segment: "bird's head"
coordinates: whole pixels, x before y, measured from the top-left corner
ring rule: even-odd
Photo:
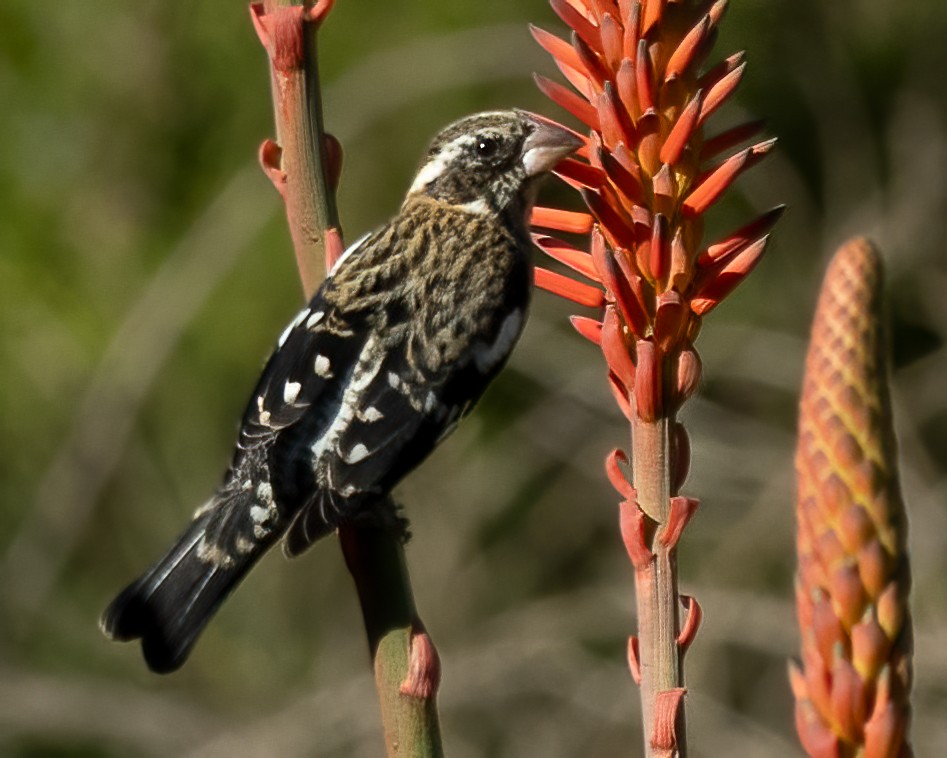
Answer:
[[[458,121],[445,128],[434,140],[409,192],[408,199],[419,194],[478,213],[503,213],[528,209],[532,202],[537,178],[554,168],[559,162],[579,148],[583,142],[575,134],[545,119],[521,110],[482,112]]]

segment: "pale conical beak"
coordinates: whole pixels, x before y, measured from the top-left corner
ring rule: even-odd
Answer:
[[[532,177],[551,170],[563,159],[570,155],[583,145],[583,140],[569,130],[542,117],[521,110],[524,118],[528,120],[533,129],[524,142],[522,162],[528,177]]]

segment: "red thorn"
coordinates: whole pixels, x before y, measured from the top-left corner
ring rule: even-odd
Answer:
[[[655,104],[654,72],[646,40],[641,38],[638,45],[637,55],[635,64],[636,78],[636,85],[641,111],[645,112],[654,108]]]
[[[279,7],[267,13],[263,3],[250,3],[250,9],[252,22],[259,38],[266,50],[274,71],[284,75],[302,68],[304,61],[303,53],[304,43],[303,22],[306,14],[303,6],[293,6]]]
[[[409,647],[408,671],[399,688],[400,695],[421,699],[430,699],[436,694],[440,682],[441,668],[438,653],[431,639],[424,629],[415,627],[412,631]]]
[[[532,226],[580,235],[591,232],[593,225],[593,217],[587,213],[568,211],[558,209],[542,207],[534,207],[529,221]]]
[[[738,286],[759,261],[765,251],[769,238],[768,234],[747,247],[731,259],[722,267],[714,270],[713,274],[701,277],[703,282],[699,287],[695,285],[695,291],[690,300],[691,309],[697,316],[703,316],[715,307]]]
[[[628,640],[627,651],[627,659],[630,672],[634,682],[639,686],[641,685],[641,673],[639,647],[639,642],[637,636],[630,636]]]
[[[786,206],[780,205],[764,213],[747,224],[732,232],[720,241],[709,246],[706,251],[699,256],[698,265],[707,266],[714,262],[724,260],[737,254],[756,241],[763,235],[769,232],[784,213]]]
[[[709,34],[711,26],[709,17],[705,15],[685,36],[669,58],[666,68],[665,78],[666,82],[683,75],[688,67],[697,62],[697,53],[703,47],[703,43]]]
[[[341,234],[338,228],[332,227],[326,229],[324,234],[325,244],[325,250],[326,270],[331,271],[344,252],[344,245]]]
[[[729,96],[733,93],[740,82],[745,71],[746,64],[742,63],[732,71],[728,73],[710,87],[704,100],[699,120],[701,124],[724,103]]]
[[[667,522],[662,526],[657,535],[657,540],[666,548],[670,550],[676,546],[684,529],[692,518],[700,503],[698,499],[681,496],[670,497],[670,507]]]
[[[659,155],[661,162],[668,165],[675,164],[681,157],[687,145],[697,126],[703,102],[703,92],[699,90],[683,109],[661,148]]]
[[[646,423],[652,423],[661,416],[663,404],[661,394],[661,363],[655,346],[652,341],[640,338],[636,344],[636,353],[637,359],[634,391],[635,405],[638,417]]]
[[[532,35],[539,45],[556,60],[581,73],[585,73],[584,67],[578,55],[569,43],[550,33],[530,23],[529,28]]]
[[[602,323],[594,319],[586,317],[574,315],[570,317],[570,322],[579,334],[600,347],[602,338]]]
[[[633,391],[636,369],[628,350],[628,345],[623,337],[621,325],[614,306],[607,306],[602,328],[602,349],[611,373],[625,388],[627,392]]]
[[[596,308],[602,307],[605,302],[604,293],[601,289],[584,284],[561,274],[537,266],[534,270],[534,282],[535,286],[570,300],[580,305]]]
[[[596,282],[600,282],[599,276],[595,269],[591,255],[573,247],[562,240],[552,237],[533,233],[532,238],[534,243],[548,256],[562,263],[583,276]]]
[[[580,96],[568,89],[564,86],[539,74],[534,74],[534,80],[539,89],[551,100],[563,108],[592,129],[599,130],[599,120],[595,108]]]
[[[645,515],[635,500],[626,500],[619,503],[620,517],[620,530],[627,554],[636,570],[645,570],[650,564],[654,556],[648,547],[646,539]]]
[[[703,614],[701,606],[693,596],[683,595],[679,596],[686,613],[686,617],[682,628],[677,638],[677,642],[683,654],[685,653],[692,643],[695,638],[700,626]]]
[[[766,124],[763,120],[754,120],[731,128],[715,136],[705,140],[701,148],[700,155],[701,161],[709,160],[726,151],[754,137],[760,133]]]
[[[605,466],[607,476],[614,489],[627,500],[631,501],[635,501],[637,497],[637,492],[621,471],[621,464],[628,464],[628,456],[621,450],[616,448],[606,457]]]
[[[650,745],[657,750],[664,751],[675,751],[678,745],[677,730],[678,715],[686,690],[685,688],[672,688],[658,693],[654,705],[653,722],[650,740]]]
[[[282,148],[274,141],[267,138],[262,142],[258,151],[258,159],[262,170],[281,196],[285,197],[287,178],[286,172],[282,170],[281,165]]]
[[[550,0],[550,4],[555,13],[584,41],[592,48],[597,48],[599,35],[597,27],[587,18],[579,12],[569,3],[564,0]]]

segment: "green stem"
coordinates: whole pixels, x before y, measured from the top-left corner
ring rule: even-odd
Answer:
[[[655,537],[670,518],[671,476],[669,430],[673,428],[673,419],[661,416],[654,421],[645,421],[633,412],[632,433],[633,465],[633,483],[637,493],[638,504],[650,522],[649,539],[652,557],[649,563],[636,570],[636,597],[639,632],[640,692],[646,757],[651,758],[670,756],[686,757],[684,710],[683,703],[678,709],[674,726],[675,749],[670,750],[655,743],[655,732],[659,719],[657,704],[660,694],[683,687],[683,667],[677,638],[679,630],[679,598],[675,545],[666,546]]]
[[[360,599],[378,691],[388,756],[437,757],[443,755],[435,700],[440,673],[436,651],[417,616],[400,534],[391,530],[346,526],[339,528],[340,545]],[[310,20],[302,13],[294,12],[292,0],[265,0],[262,10],[276,24],[286,24],[278,35],[264,28],[261,35],[270,55],[274,110],[279,150],[274,154],[265,143],[261,156],[266,170],[284,198],[300,276],[308,300],[326,276],[327,232],[340,229],[326,146],[317,55],[317,30],[331,2],[315,3],[319,18]],[[304,10],[309,11],[315,4],[307,2]]]

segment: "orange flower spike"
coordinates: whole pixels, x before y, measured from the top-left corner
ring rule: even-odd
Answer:
[[[550,0],[550,4],[555,13],[587,44],[595,50],[599,44],[599,30],[590,20],[573,5],[565,0]]]
[[[623,26],[622,51],[624,59],[633,59],[636,54],[639,37],[641,4],[635,0],[619,0],[620,12],[620,18],[624,19]]]
[[[720,241],[709,246],[705,252],[701,254],[698,260],[699,265],[705,266],[715,261],[721,260],[731,255],[739,253],[762,236],[769,232],[785,211],[785,206],[781,205],[774,208],[736,230]]]
[[[650,32],[652,28],[660,22],[663,14],[665,0],[641,0],[644,7],[644,16],[642,21],[641,36],[644,37]]]
[[[665,164],[674,164],[680,159],[697,127],[703,101],[703,92],[699,89],[684,108],[664,142],[659,155],[661,161]]]
[[[743,62],[716,82],[708,90],[703,105],[699,121],[702,124],[733,94],[743,77],[747,63]]]
[[[544,235],[532,234],[533,242],[546,254],[587,278],[596,282],[600,281],[590,254],[579,250],[558,239]]]
[[[621,25],[611,13],[605,12],[601,20],[601,42],[605,59],[611,71],[616,71],[620,65],[623,57],[623,29]]]
[[[693,27],[683,39],[671,55],[668,61],[665,71],[665,82],[669,82],[683,75],[688,68],[699,61],[698,53],[708,46],[704,45],[710,34],[711,24],[709,16],[705,15],[698,24]]]
[[[537,266],[534,270],[534,282],[536,286],[563,297],[581,305],[594,308],[602,307],[605,302],[604,293],[600,289],[580,283],[569,277]]]
[[[655,108],[656,102],[656,95],[654,81],[654,71],[646,40],[640,38],[635,60],[636,88],[641,111],[646,112]]]
[[[611,73],[599,54],[583,40],[573,32],[571,36],[571,44],[583,66],[583,70],[589,78],[590,82],[593,83],[595,91],[599,92],[605,83],[611,79]]]
[[[570,322],[577,332],[594,344],[601,345],[602,337],[602,323],[596,320],[591,318],[574,315],[570,317]]]
[[[702,161],[710,160],[722,153],[757,136],[764,129],[764,120],[755,120],[738,125],[705,140],[700,150],[700,157]]]
[[[584,68],[578,55],[571,45],[558,37],[534,25],[529,25],[530,32],[539,45],[556,60],[577,71],[582,72]]]
[[[587,101],[562,85],[539,74],[534,74],[534,80],[539,88],[544,94],[593,130],[598,130],[600,126],[598,116],[594,107]]]
[[[591,233],[594,219],[587,213],[542,207],[534,207],[531,214],[530,221],[531,226],[579,235]]]

